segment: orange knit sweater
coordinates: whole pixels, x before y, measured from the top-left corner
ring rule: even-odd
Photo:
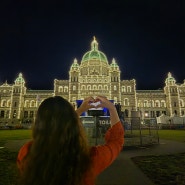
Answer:
[[[118,122],[109,129],[107,131],[105,135],[105,144],[103,145],[95,146],[91,147],[91,151],[90,151],[93,163],[93,176],[87,172],[87,173],[85,176],[84,181],[86,185],[94,185],[95,177],[96,177],[106,168],[114,161],[122,149],[123,148],[124,140],[124,130],[122,125],[121,122]],[[17,161],[18,168],[21,170],[22,160],[27,154],[29,151],[30,146],[32,145],[32,141],[31,141],[23,145],[18,154]]]

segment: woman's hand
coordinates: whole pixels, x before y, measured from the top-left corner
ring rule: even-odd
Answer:
[[[109,111],[113,109],[115,109],[115,105],[105,97],[103,96],[97,96],[95,100],[97,102],[101,102],[95,107],[98,108],[100,107],[109,109]]]
[[[105,97],[103,96],[98,96],[94,99],[93,97],[89,97],[85,98],[80,106],[76,111],[79,116],[84,112],[85,112],[91,108],[107,108],[109,110],[110,116],[111,125],[113,126],[115,124],[120,121],[115,105]]]
[[[95,99],[92,97],[88,97],[86,98],[85,98],[80,106],[76,111],[79,116],[84,112],[85,112],[91,108],[95,108],[96,107],[92,104],[90,104],[95,102]]]

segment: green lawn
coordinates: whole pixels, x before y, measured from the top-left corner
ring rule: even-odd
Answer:
[[[185,130],[158,130],[159,138],[163,139],[172,140],[176,141],[185,142]]]
[[[0,148],[0,185],[15,185],[16,173],[16,160],[18,152],[18,148],[17,151],[10,151],[10,150],[6,148],[2,148],[1,150]],[[5,143],[9,140],[18,140],[27,139],[31,138],[31,130],[25,130],[19,129],[21,130],[0,130],[0,147],[3,147]]]
[[[177,153],[179,154],[167,155],[159,155],[141,156],[133,157],[132,159],[135,164],[157,185],[185,185],[185,153]]]
[[[31,138],[32,131],[28,129],[20,129],[15,130],[0,130],[0,146],[1,146],[8,140],[14,140],[27,139]]]
[[[22,129],[18,130],[18,129],[16,130],[0,130],[0,140],[7,140],[22,139],[27,139],[31,138],[31,130],[27,129]]]
[[[185,185],[185,157],[185,153],[177,153],[179,154],[167,155],[159,155],[143,156],[139,156],[132,158],[133,162],[157,185],[167,185],[165,184],[172,185]],[[164,139],[182,142],[185,142],[185,130],[158,130],[159,138],[160,139]]]

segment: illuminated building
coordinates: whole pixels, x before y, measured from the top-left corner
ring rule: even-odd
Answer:
[[[160,115],[163,113],[170,116],[174,114],[180,116],[184,115],[185,109],[185,79],[183,84],[177,84],[175,79],[170,72],[165,80],[164,89],[158,90],[136,90],[136,79],[126,80],[122,80],[120,76],[121,72],[119,66],[114,58],[109,62],[105,54],[99,50],[98,43],[95,38],[91,43],[91,49],[84,54],[80,62],[75,59],[70,67],[68,80],[62,80],[54,79],[54,90],[33,90],[27,89],[23,75],[20,73],[13,84],[9,84],[6,82],[0,85],[0,124],[9,123],[31,122],[34,120],[38,106],[45,98],[56,95],[62,96],[71,102],[76,108],[76,100],[81,100],[88,96],[103,95],[109,99],[114,101],[114,103],[121,105],[121,110],[126,114],[124,115],[130,117],[132,110],[140,110],[142,117],[155,117]]]

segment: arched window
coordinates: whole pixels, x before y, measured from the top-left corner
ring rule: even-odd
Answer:
[[[121,90],[122,92],[126,92],[126,87],[124,86],[122,86]]]
[[[166,107],[166,103],[165,100],[161,100],[161,107]]]
[[[10,107],[11,105],[11,101],[9,100],[7,100],[7,107]]]
[[[184,102],[181,98],[180,101],[180,107],[184,107]]]
[[[91,86],[89,85],[87,85],[87,90],[91,90]]]
[[[24,111],[24,118],[28,118],[28,111]]]
[[[68,92],[68,86],[64,86],[64,92]]]
[[[81,88],[81,90],[85,90],[85,85],[82,85]]]
[[[129,100],[130,99],[126,98],[124,100],[124,106],[129,106]]]
[[[6,105],[6,100],[4,98],[1,102],[1,107],[5,107]]]
[[[154,107],[154,100],[151,100],[151,107]]]
[[[35,107],[35,101],[33,100],[31,100],[30,105],[30,107]]]
[[[100,91],[102,89],[102,85],[99,85],[98,88]]]
[[[29,100],[26,100],[24,104],[24,107],[29,107]]]
[[[107,90],[108,90],[108,86],[106,85],[104,85],[104,89]]]
[[[76,86],[74,84],[73,86],[73,91],[77,90],[76,89]]]
[[[96,90],[97,88],[97,86],[95,85],[93,85],[93,89]]]
[[[114,91],[118,90],[117,89],[116,85],[114,85]]]
[[[144,100],[144,107],[148,107],[148,100]]]
[[[34,111],[30,111],[30,118],[33,118],[34,116]]]
[[[129,86],[127,86],[127,92],[131,92],[131,87]]]
[[[160,107],[160,102],[161,101],[157,100],[155,102],[155,107]]]
[[[59,86],[58,90],[59,92],[63,92],[63,87],[61,86]]]

